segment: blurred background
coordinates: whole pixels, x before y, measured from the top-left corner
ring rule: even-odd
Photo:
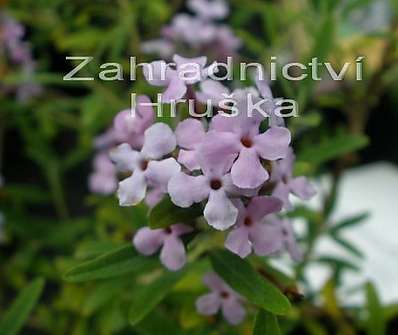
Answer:
[[[180,284],[168,298],[135,327],[130,326],[127,317],[128,306],[134,298],[134,278],[128,274],[111,280],[71,283],[63,280],[63,274],[74,265],[130,241],[134,232],[145,220],[146,207],[120,208],[114,195],[117,180],[111,167],[97,163],[100,156],[115,143],[109,132],[115,115],[130,105],[130,93],[145,94],[155,98],[157,91],[148,85],[140,73],[135,81],[129,81],[129,56],[135,56],[141,62],[170,58],[175,53],[187,56],[207,56],[209,60],[224,60],[230,54],[236,62],[257,62],[268,65],[272,56],[277,56],[279,68],[287,62],[308,63],[313,56],[340,69],[345,62],[354,63],[359,56],[364,57],[363,81],[355,80],[355,72],[349,71],[343,81],[331,81],[325,72],[321,81],[289,81],[281,77],[271,83],[274,96],[295,99],[299,106],[299,117],[289,120],[288,125],[294,135],[293,145],[297,153],[296,172],[313,178],[318,186],[318,195],[309,205],[298,203],[291,214],[306,256],[302,263],[294,264],[284,259],[271,260],[274,267],[288,273],[295,273],[298,279],[298,290],[302,295],[290,316],[280,322],[284,334],[396,334],[398,327],[397,213],[398,159],[398,4],[396,0],[230,0],[228,16],[205,24],[197,22],[193,9],[183,0],[68,0],[0,0],[0,321],[20,292],[37,278],[45,281],[44,288],[31,303],[33,310],[17,323],[21,334],[144,334],[251,334],[251,321],[233,329],[221,321],[204,319],[195,313],[194,298],[203,290],[199,276],[190,278]],[[114,62],[122,64],[125,74],[125,81],[64,81],[63,77],[77,64],[66,60],[66,56],[90,56],[95,57],[80,74],[97,78],[101,63]]]

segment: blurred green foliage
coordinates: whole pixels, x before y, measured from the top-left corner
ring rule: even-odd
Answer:
[[[290,122],[298,152],[297,173],[316,177],[325,172],[333,175],[333,186],[327,193],[320,211],[298,206],[290,215],[305,220],[307,232],[301,241],[305,252],[304,261],[295,266],[294,279],[275,269],[263,260],[252,259],[250,264],[226,254],[212,254],[210,262],[202,256],[207,253],[195,238],[189,244],[189,257],[202,260],[179,273],[166,273],[155,259],[138,256],[127,244],[136,229],[150,222],[167,225],[168,215],[177,215],[165,205],[152,211],[148,220],[145,207],[119,208],[115,198],[90,195],[86,187],[95,136],[107,128],[116,112],[129,105],[129,92],[155,94],[143,79],[132,82],[66,82],[61,79],[73,66],[64,60],[67,55],[94,55],[94,60],[87,69],[87,74],[96,75],[99,64],[108,61],[122,63],[127,70],[128,57],[135,54],[140,62],[153,59],[140,53],[140,43],[158,36],[160,29],[177,12],[185,9],[183,1],[150,0],[85,1],[45,0],[0,1],[8,12],[25,25],[37,64],[35,80],[43,86],[45,93],[23,105],[8,95],[0,95],[0,150],[3,154],[2,167],[7,183],[0,190],[0,209],[6,219],[6,240],[0,246],[0,335],[15,334],[27,318],[22,334],[86,335],[129,334],[151,335],[168,334],[251,334],[253,327],[253,317],[241,326],[233,328],[218,318],[197,316],[193,302],[204,289],[200,281],[201,275],[213,266],[237,290],[248,297],[251,302],[275,313],[283,309],[283,318],[259,310],[252,334],[362,334],[375,335],[395,332],[391,325],[397,322],[398,306],[382,306],[375,289],[370,282],[359,288],[367,294],[367,305],[353,307],[341,306],[336,293],[343,271],[359,271],[357,265],[330,255],[314,256],[314,245],[320,236],[329,235],[343,248],[360,257],[362,252],[338,234],[343,229],[350,229],[365,218],[365,214],[339,222],[331,220],[338,191],[339,178],[344,169],[362,162],[358,152],[370,142],[365,133],[370,116],[387,96],[392,106],[396,105],[398,94],[397,32],[398,5],[392,0],[391,23],[384,30],[366,33],[351,23],[351,14],[369,5],[373,1],[299,0],[282,1],[232,0],[228,22],[245,44],[240,55],[244,61],[254,60],[266,63],[273,54],[306,63],[314,55],[340,66],[344,61],[354,61],[357,55],[365,55],[368,60],[364,81],[356,82],[350,78],[331,91],[324,93],[311,80],[295,83],[279,78],[274,87],[278,95],[298,99],[301,117]],[[332,270],[332,276],[320,292],[313,292],[308,285],[304,270],[309,263],[323,263]],[[281,296],[280,306],[272,306],[261,300],[259,292]],[[219,246],[223,238],[203,235],[207,248]],[[38,277],[45,278],[45,286],[38,303],[28,320],[29,313],[40,294],[42,281],[29,282]],[[16,72],[1,78],[3,83],[17,83],[20,79]],[[310,290],[308,296],[301,299],[296,282]],[[245,285],[247,277],[254,278],[255,287]]]

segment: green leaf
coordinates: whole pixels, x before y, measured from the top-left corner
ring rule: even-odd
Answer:
[[[114,280],[110,280],[100,283],[94,287],[93,291],[85,298],[82,306],[82,310],[83,314],[87,316],[92,314],[112,300],[116,300],[115,298],[125,289],[123,283],[118,278]]]
[[[346,270],[350,270],[356,272],[360,272],[361,269],[355,264],[347,260],[338,257],[326,256],[321,256],[317,258],[313,261],[323,264],[326,264],[332,266],[337,270],[346,269]]]
[[[36,279],[27,287],[21,291],[9,310],[8,310],[3,318],[0,322],[0,335],[13,335],[18,333],[27,319],[33,308],[36,304],[41,294],[44,287],[44,279]]]
[[[167,315],[167,311],[163,312],[155,309],[137,324],[134,329],[138,334],[143,335],[178,335],[182,334],[181,330],[177,328],[179,328],[179,324],[174,320]]]
[[[343,220],[337,223],[330,228],[330,234],[334,234],[342,230],[353,226],[363,222],[363,221],[369,217],[369,213],[363,213],[358,215],[357,215]]]
[[[86,260],[100,255],[110,251],[115,248],[115,243],[114,243],[110,241],[85,241],[80,244],[77,247],[75,251],[75,257],[78,259],[82,260]]]
[[[176,272],[166,272],[161,276],[150,283],[144,286],[140,287],[134,297],[134,299],[129,312],[129,320],[132,325],[135,325],[148,315],[166,296],[182,277],[186,270]]]
[[[344,155],[361,149],[365,147],[368,143],[368,139],[366,136],[358,135],[352,135],[347,134],[343,135],[339,135],[335,137],[323,142],[316,146],[312,147],[307,147],[299,153],[298,157],[300,161],[305,161],[314,164],[319,164],[335,159]]]
[[[367,325],[367,335],[384,335],[386,327],[385,320],[381,303],[377,294],[377,291],[372,283],[368,282],[366,285],[366,290],[368,314]]]
[[[164,228],[177,223],[183,223],[188,224],[202,214],[199,205],[195,205],[189,208],[181,208],[174,205],[171,201],[169,197],[166,197],[150,211],[149,216],[149,225],[152,229],[159,228]]]
[[[360,258],[363,258],[364,256],[362,252],[354,245],[341,237],[337,234],[331,234],[331,236],[335,242],[352,254]]]
[[[69,270],[64,276],[64,280],[71,282],[77,282],[109,278],[125,275],[131,273],[140,273],[152,268],[156,262],[154,259],[138,255],[130,244],[122,247],[91,260],[83,263]]]
[[[281,332],[279,328],[277,317],[271,313],[267,312],[263,310],[259,310],[256,317],[253,331],[253,335],[281,335]]]
[[[281,293],[278,288],[266,279],[260,276],[249,263],[238,256],[224,250],[219,250],[211,253],[210,257],[212,265],[215,271],[236,291],[247,298],[249,301],[270,312],[278,315],[285,314],[290,308],[290,303],[286,296]]]

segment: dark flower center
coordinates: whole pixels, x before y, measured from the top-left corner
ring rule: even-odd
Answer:
[[[149,162],[146,160],[144,160],[140,162],[140,167],[142,171],[145,171],[147,169],[148,165]]]
[[[229,293],[225,291],[222,291],[220,294],[220,295],[223,299],[227,299],[229,297]]]
[[[166,234],[171,234],[172,233],[172,229],[170,227],[166,227],[164,230]]]
[[[248,137],[242,137],[241,140],[241,144],[246,147],[248,148],[252,147],[253,144],[252,140]]]
[[[249,226],[251,226],[253,222],[251,218],[252,217],[245,217],[244,221],[244,225]]]
[[[222,182],[218,179],[214,179],[210,181],[210,186],[213,190],[217,190],[221,188],[222,186]]]

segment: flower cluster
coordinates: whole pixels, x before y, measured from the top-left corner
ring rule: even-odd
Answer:
[[[112,194],[117,188],[117,172],[123,170],[123,166],[115,167],[109,157],[109,150],[122,143],[126,143],[136,150],[142,147],[144,139],[144,131],[154,122],[155,116],[152,108],[148,108],[142,105],[149,102],[149,98],[145,96],[139,96],[137,99],[137,107],[134,115],[127,109],[120,112],[115,116],[112,126],[103,134],[97,137],[95,141],[95,146],[97,150],[93,163],[94,169],[89,178],[89,188],[93,193],[104,194]],[[154,192],[151,197],[148,197],[149,204],[155,205],[159,196]]]
[[[169,59],[176,51],[180,52],[185,49],[192,50],[199,54],[212,52],[215,59],[222,60],[229,56],[233,55],[237,49],[241,46],[241,42],[227,25],[220,24],[216,21],[223,19],[228,15],[229,9],[225,0],[189,0],[186,5],[196,15],[191,15],[183,13],[175,16],[169,25],[163,27],[161,34],[162,38],[148,41],[142,44],[142,52],[158,54],[163,58]]]
[[[122,112],[115,119],[113,134],[126,141],[111,151],[111,157],[116,169],[130,175],[119,183],[117,195],[121,206],[135,205],[156,193],[157,201],[166,193],[177,207],[188,208],[199,202],[202,206],[204,218],[212,228],[222,231],[230,230],[224,246],[243,258],[252,253],[263,256],[287,249],[294,259],[300,259],[300,253],[295,243],[293,232],[288,221],[275,215],[283,209],[291,209],[289,198],[292,193],[302,199],[309,199],[315,192],[305,177],[292,177],[294,154],[290,146],[291,136],[288,129],[274,120],[269,120],[261,114],[250,116],[246,113],[246,96],[241,89],[233,92],[237,99],[239,114],[233,117],[218,114],[209,121],[190,118],[178,122],[174,132],[168,124],[157,122],[146,128],[152,122],[143,122],[142,115],[154,115],[148,104],[144,104],[147,110],[133,119],[126,112]],[[185,251],[179,236],[187,231],[186,222],[176,222],[175,227],[152,231],[148,228],[142,228],[134,238],[134,245],[145,254],[153,254],[162,244],[161,260],[165,266],[172,270],[178,270],[185,263]],[[155,71],[155,79],[148,79],[149,84],[167,86],[165,93],[170,99],[178,99],[189,94],[195,97],[204,90],[197,91],[195,87],[222,85],[203,76],[197,82],[185,81],[178,76],[179,64],[197,64],[200,74],[206,63],[206,57],[188,59],[175,55],[176,69],[171,69],[167,81],[158,81]],[[154,61],[155,69],[161,61]],[[258,91],[253,86],[250,91]]]
[[[18,101],[25,101],[41,92],[41,87],[33,81],[33,77],[35,69],[35,63],[33,59],[31,49],[29,43],[22,41],[26,31],[23,26],[5,13],[1,11],[0,16],[0,55],[9,62],[10,69],[14,69],[16,64],[21,70],[22,76],[23,78],[22,83],[15,87],[0,85],[0,91],[6,93],[14,92],[15,89]]]

